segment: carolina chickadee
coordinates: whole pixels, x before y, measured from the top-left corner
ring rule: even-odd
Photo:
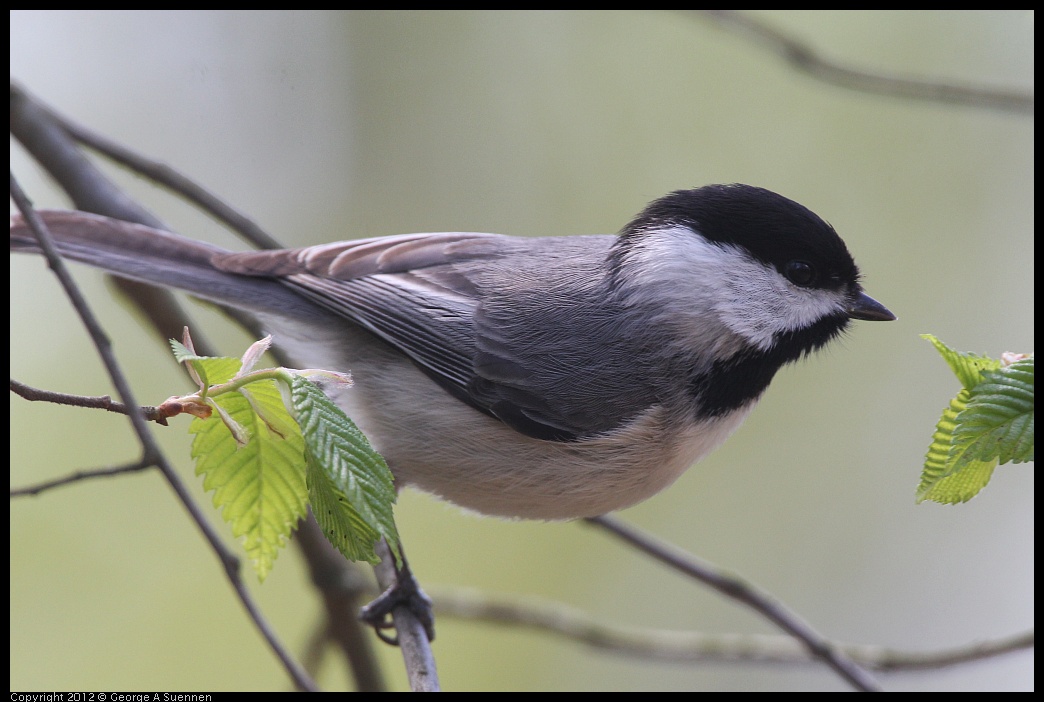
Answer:
[[[300,366],[350,371],[356,383],[337,398],[386,459],[398,482],[412,485],[474,511],[507,517],[563,519],[598,515],[635,504],[659,492],[726,439],[747,416],[779,368],[823,346],[846,328],[850,319],[893,320],[895,315],[862,291],[855,262],[832,227],[802,205],[764,189],[737,184],[676,191],[651,203],[617,235],[527,238],[477,233],[410,234],[282,250],[234,253],[143,226],[80,213],[48,212],[44,216],[64,255],[124,277],[175,288],[254,314]],[[11,228],[11,250],[37,251],[32,235],[17,221]]]

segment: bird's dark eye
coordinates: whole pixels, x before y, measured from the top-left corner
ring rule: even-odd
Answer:
[[[811,264],[804,261],[796,260],[786,262],[783,272],[787,279],[796,285],[803,287],[811,285],[815,277],[815,271]]]

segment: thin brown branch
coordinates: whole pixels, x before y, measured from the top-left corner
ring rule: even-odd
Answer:
[[[817,662],[804,645],[790,636],[713,634],[616,625],[602,621],[574,607],[540,598],[496,595],[466,588],[436,588],[428,590],[439,616],[504,625],[519,626],[564,637],[596,649],[638,658],[679,663],[728,662],[733,663],[804,664]],[[881,672],[896,672],[945,668],[1026,650],[1033,648],[1034,636],[1032,631],[1009,637],[935,651],[906,651],[871,645],[835,643],[848,656],[862,665]]]
[[[97,396],[83,396],[44,390],[27,385],[12,378],[10,382],[10,388],[12,392],[29,401],[41,401],[68,406],[101,409],[118,414],[127,415],[131,413],[126,405],[113,399],[109,395]],[[142,406],[135,409],[148,421],[153,421],[165,426],[170,415],[156,406]]]
[[[387,688],[374,648],[374,639],[368,627],[361,625],[358,618],[361,605],[377,594],[370,578],[365,577],[359,565],[345,559],[325,537],[310,512],[308,518],[301,522],[294,539],[304,554],[313,585],[322,595],[325,607],[325,616],[314,636],[315,649],[308,657],[318,662],[320,648],[330,641],[338,646],[354,678],[357,692],[380,692]]]
[[[816,79],[847,89],[896,97],[946,103],[1033,115],[1034,110],[1034,93],[1011,88],[1000,88],[910,77],[856,68],[823,58],[813,47],[745,13],[725,10],[685,10],[714,22],[719,26],[751,40],[756,45],[771,51],[796,69]]]
[[[873,645],[844,645],[845,650],[853,657],[882,672],[897,672],[939,669],[967,663],[976,662],[999,656],[1034,649],[1034,631],[1030,631],[1003,638],[976,642],[961,646],[935,651],[905,651]]]
[[[77,471],[63,477],[21,488],[14,488],[10,490],[10,497],[34,496],[51,489],[73,483],[96,478],[110,477],[138,472],[155,466],[155,464],[144,461],[138,461],[122,466],[90,470]]]
[[[879,689],[875,680],[834,644],[768,594],[748,583],[716,568],[615,518],[602,515],[584,521],[597,526],[646,553],[655,559],[711,587],[729,597],[745,604],[803,643],[811,655],[825,663],[858,690],[871,691]]]

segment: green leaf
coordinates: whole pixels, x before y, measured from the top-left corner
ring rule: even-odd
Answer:
[[[240,359],[229,357],[198,357],[191,362],[197,369],[205,372],[211,385],[227,382],[234,377],[241,367],[241,363]]]
[[[949,347],[931,334],[922,334],[921,337],[931,342],[936,348],[957,376],[964,388],[970,390],[981,382],[981,372],[985,370],[994,370],[1001,367],[1002,363],[998,360],[969,353],[959,352]]]
[[[376,539],[383,535],[399,560],[398,541],[392,510],[396,495],[392,476],[383,458],[374,450],[360,430],[322,391],[316,384],[296,374],[291,379],[291,394],[293,405],[309,454],[308,486],[314,514],[330,540],[345,556],[353,560],[378,561],[373,549]]]
[[[178,363],[182,363],[186,361],[207,358],[198,355],[182,343],[174,339],[168,339],[169,343],[171,347],[176,360]]]
[[[917,502],[928,500],[950,504],[969,501],[988,483],[998,463],[1033,461],[1034,411],[1033,357],[1028,357],[1005,366],[1001,361],[955,351],[931,335],[921,335],[935,346],[957,376],[963,387],[944,412],[938,424],[928,451],[917,493]]]
[[[228,357],[215,357],[199,356],[195,354],[181,343],[171,339],[170,343],[178,362],[188,365],[195,372],[195,378],[200,384],[202,393],[204,397],[210,386],[229,381],[234,377],[241,367],[240,359]]]
[[[963,446],[966,457],[982,461],[997,460],[1001,463],[1034,461],[1034,381],[1033,360],[1032,356],[995,371],[984,371],[982,382],[973,389],[966,408],[957,417],[958,426],[954,433],[954,441]]]
[[[268,337],[252,345],[241,359],[200,357],[193,352],[187,329],[184,343],[170,342],[176,356],[185,363],[199,386],[199,394],[184,398],[190,403],[208,402],[222,421],[195,419],[189,431],[195,434],[192,454],[197,460],[197,474],[204,475],[204,488],[214,491],[214,502],[237,537],[241,537],[262,581],[271,570],[275,558],[299,520],[306,514],[309,500],[317,520],[332,543],[349,559],[379,562],[373,546],[384,536],[398,562],[402,562],[392,510],[396,495],[393,479],[384,461],[350,419],[307,377],[313,377],[343,386],[351,384],[349,375],[320,370],[292,371],[288,369],[249,372],[271,341]]]
[[[197,362],[207,358],[196,354],[190,346],[173,339],[168,339],[174,355],[178,363],[184,364],[188,373],[204,395],[210,384],[207,378],[205,368]],[[191,344],[191,338],[186,327],[184,331],[186,340]]]
[[[380,560],[373,547],[381,536],[359,513],[322,467],[309,454],[308,459],[307,482],[312,512],[328,540],[347,558],[354,561],[365,561],[376,565]]]
[[[252,560],[259,579],[263,580],[271,570],[275,559],[299,521],[307,514],[308,493],[305,476],[305,444],[297,425],[283,404],[281,392],[274,380],[251,382],[246,389],[250,396],[250,401],[240,392],[225,393],[211,398],[248,432],[250,440],[240,448],[222,421],[195,419],[189,429],[195,436],[191,453],[197,461],[196,473],[204,476],[204,489],[214,491],[213,501],[237,538],[242,537],[245,550]],[[209,377],[232,378],[239,369],[239,359],[205,359]],[[263,410],[265,420],[258,416],[255,407]],[[233,361],[231,365],[210,361]]]
[[[971,392],[963,388],[943,413],[939,421],[927,454],[916,496],[917,503],[927,500],[948,504],[965,502],[975,496],[985,485],[991,477],[996,461],[987,462],[968,460],[961,466],[955,465],[955,457],[952,452],[954,444],[954,432],[957,426],[957,417],[966,407]]]
[[[964,463],[958,471],[947,475],[923,488],[919,487],[916,502],[931,501],[943,504],[956,504],[966,502],[976,496],[988,483],[996,466],[996,461],[971,461]],[[923,478],[922,486],[926,485]]]

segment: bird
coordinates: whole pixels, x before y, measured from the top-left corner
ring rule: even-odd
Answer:
[[[334,397],[387,461],[398,486],[412,486],[474,512],[506,518],[564,520],[601,515],[637,504],[660,492],[729,437],[752,411],[778,370],[836,340],[854,320],[887,321],[896,317],[862,289],[860,271],[835,228],[803,205],[767,189],[741,184],[719,184],[674,191],[650,203],[616,234],[525,237],[467,232],[403,234],[275,250],[234,252],[158,229],[81,212],[42,211],[62,255],[126,278],[177,289],[253,316],[290,358],[304,367],[350,372],[355,383]],[[11,228],[12,252],[40,251],[26,225],[16,217]]]

